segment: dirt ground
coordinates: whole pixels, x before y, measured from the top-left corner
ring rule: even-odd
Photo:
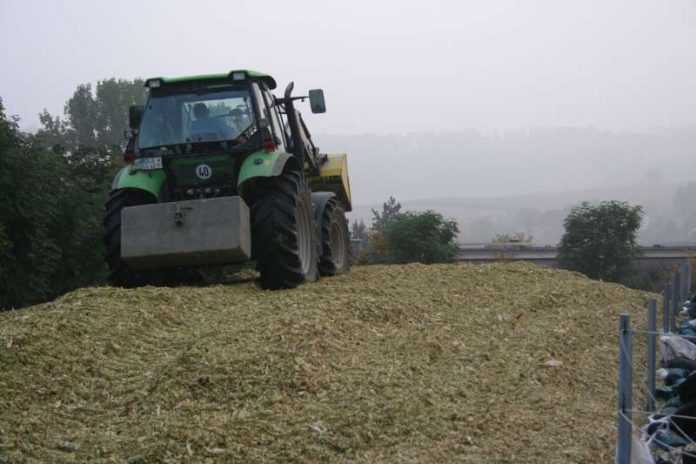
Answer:
[[[619,313],[632,313],[637,328],[646,326],[644,305],[650,294],[588,279],[577,274],[521,263],[488,265],[419,265],[356,267],[351,274],[285,291],[262,291],[252,283],[203,287],[121,289],[89,288],[75,291],[53,302],[0,315],[0,462],[386,462],[587,463],[612,462],[615,443]],[[643,339],[636,340],[636,366],[642,364]]]

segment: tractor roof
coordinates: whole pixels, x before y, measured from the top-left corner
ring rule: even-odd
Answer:
[[[176,84],[207,81],[217,81],[225,79],[239,80],[234,76],[240,76],[243,72],[244,78],[252,78],[259,79],[266,83],[270,89],[276,89],[276,82],[274,78],[267,74],[251,70],[233,70],[227,73],[207,74],[187,76],[177,77],[156,77],[147,79],[145,82],[145,87],[151,87],[151,82],[156,81],[160,81],[160,84]]]

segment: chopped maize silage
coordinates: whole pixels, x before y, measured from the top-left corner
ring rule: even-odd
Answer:
[[[51,303],[0,314],[0,462],[184,462],[610,462],[614,454],[619,313],[631,312],[638,327],[645,328],[644,303],[651,295],[612,284],[596,282],[573,273],[520,263],[485,265],[418,265],[357,267],[349,274],[285,291],[262,291],[250,283],[202,287],[120,289],[91,288],[75,291]],[[644,340],[635,340],[635,385],[642,383]]]

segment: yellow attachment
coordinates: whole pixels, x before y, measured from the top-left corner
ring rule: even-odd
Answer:
[[[335,192],[345,211],[352,211],[352,203],[350,186],[348,173],[347,158],[347,154],[328,154],[320,166],[320,176],[309,177],[309,182],[313,192],[326,191]]]

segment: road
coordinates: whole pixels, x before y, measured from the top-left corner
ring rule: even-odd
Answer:
[[[557,263],[557,246],[530,246],[518,244],[500,245],[464,245],[459,247],[458,260],[469,262],[486,262],[507,260],[512,261],[528,261],[555,267]],[[691,244],[677,245],[662,246],[658,245],[641,247],[642,256],[638,259],[640,266],[644,268],[653,267],[660,267],[674,263],[679,263],[688,258],[696,257],[696,245]]]

